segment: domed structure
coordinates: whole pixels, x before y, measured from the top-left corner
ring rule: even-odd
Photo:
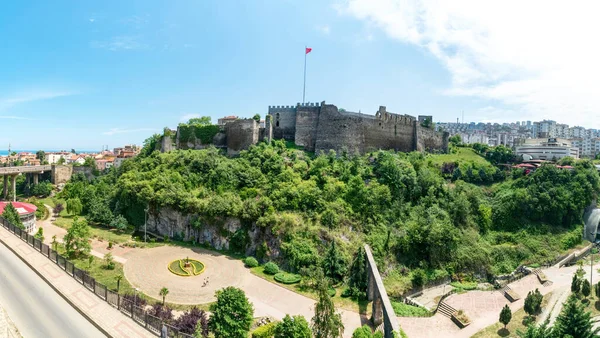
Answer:
[[[35,213],[38,208],[34,205],[29,203],[19,202],[0,202],[0,216],[4,211],[5,207],[10,203],[13,205],[19,214],[21,220],[27,232],[32,232],[36,230],[36,220]]]

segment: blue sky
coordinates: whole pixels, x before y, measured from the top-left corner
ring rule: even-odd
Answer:
[[[487,9],[477,8],[465,14],[424,1],[366,0],[254,1],[39,1],[6,1],[0,11],[0,148],[6,148],[9,142],[17,149],[97,149],[104,145],[112,147],[128,143],[137,143],[166,126],[174,127],[188,117],[210,115],[214,120],[225,115],[251,116],[258,113],[264,116],[269,105],[291,105],[302,100],[303,46],[314,48],[308,56],[307,102],[326,101],[350,110],[374,113],[380,105],[386,105],[390,111],[415,115],[430,114],[438,121],[453,121],[465,110],[465,120],[484,121],[519,120],[549,117],[573,124],[585,122],[586,116],[569,121],[575,114],[564,116],[564,108],[583,110],[596,107],[591,95],[547,102],[556,93],[550,90],[538,94],[535,81],[544,81],[537,74],[563,61],[552,59],[541,65],[535,60],[520,63],[513,61],[536,57],[536,53],[521,49],[524,54],[496,56],[495,50],[509,39],[495,39],[493,32],[505,32],[507,24],[494,26],[484,21]],[[560,66],[558,76],[572,69]],[[582,101],[586,103],[585,107],[572,104]]]

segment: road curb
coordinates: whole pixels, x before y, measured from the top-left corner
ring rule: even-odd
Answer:
[[[6,243],[4,239],[0,238],[0,242],[12,252],[42,279],[58,294],[73,308],[78,312],[85,318],[94,326],[104,334],[108,337],[115,338],[106,331],[106,330],[97,323],[87,314],[77,306],[61,291],[57,288],[44,276],[32,265],[27,261],[14,249]],[[11,233],[7,229],[3,229]]]

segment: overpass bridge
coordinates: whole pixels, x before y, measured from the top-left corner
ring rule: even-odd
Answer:
[[[0,176],[3,176],[3,199],[6,200],[8,196],[8,182],[10,177],[10,183],[13,201],[16,201],[16,178],[20,175],[27,175],[27,180],[32,180],[33,184],[38,184],[39,180],[39,175],[45,172],[51,172],[52,182],[56,184],[65,183],[71,177],[72,171],[72,166],[56,165],[35,165],[33,166],[24,166],[4,167],[0,167]]]

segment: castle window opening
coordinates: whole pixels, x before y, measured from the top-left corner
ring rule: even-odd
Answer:
[[[394,132],[396,136],[397,134],[397,125],[394,125]]]

